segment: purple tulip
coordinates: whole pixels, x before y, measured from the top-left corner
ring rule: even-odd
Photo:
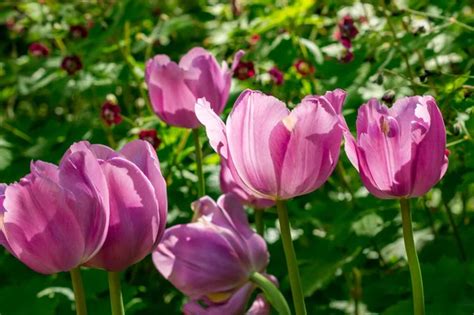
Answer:
[[[263,238],[250,229],[243,207],[233,194],[227,194],[220,197],[217,203],[206,196],[193,203],[193,208],[197,215],[197,221],[187,224],[178,225],[166,230],[163,239],[153,254],[153,261],[159,272],[178,289],[190,298],[190,302],[185,307],[185,314],[243,314],[246,304],[256,286],[248,278],[254,272],[263,272],[268,264],[269,255]],[[203,308],[202,304],[207,304],[207,309]]]
[[[263,199],[249,193],[245,189],[238,185],[233,176],[232,173],[224,159],[221,160],[220,181],[220,185],[222,193],[232,193],[240,199],[240,201],[251,206],[262,209],[270,207],[274,205],[274,201],[267,199]]]
[[[415,96],[400,99],[390,108],[380,104],[376,99],[372,99],[366,104],[360,107],[357,120],[357,141],[349,132],[345,133],[346,141],[346,152],[349,158],[358,171],[365,186],[374,196],[385,199],[422,196],[434,186],[443,176],[447,170],[448,162],[446,151],[446,134],[445,127],[441,113],[433,97],[429,96]]]
[[[194,105],[198,98],[205,97],[211,104],[212,109],[218,114],[222,113],[228,98],[231,84],[232,73],[244,52],[240,50],[235,56],[230,70],[225,62],[220,66],[212,54],[202,48],[198,47],[190,50],[177,64],[165,55],[157,55],[147,62],[145,76],[148,87],[150,99],[155,113],[165,122],[171,125],[187,128],[197,128],[199,124],[194,111]]]
[[[165,228],[167,212],[166,184],[160,170],[159,160],[154,149],[147,141],[136,140],[126,144],[118,153],[104,145],[92,145],[85,141],[72,145],[65,157],[76,152],[89,151],[94,155],[104,174],[108,185],[110,209],[110,222],[106,240],[99,252],[86,263],[87,266],[101,268],[110,271],[120,271],[141,260],[155,248],[161,238]]]
[[[32,269],[40,273],[49,274],[70,270],[84,263],[96,254],[104,243],[109,223],[109,191],[107,187],[106,177],[98,161],[90,151],[85,150],[68,154],[61,162],[59,166],[40,161],[31,163],[31,173],[20,180],[20,182],[9,185],[0,184],[0,243],[17,258]]]
[[[284,103],[275,98],[256,91],[246,90],[238,98],[226,124],[212,111],[205,99],[198,100],[196,107],[197,118],[204,124],[212,147],[225,160],[237,184],[249,193],[261,198],[282,200],[312,192],[323,184],[335,168],[339,155],[344,123],[341,111],[346,93],[340,89],[327,93],[323,96],[307,96],[291,113],[286,107]]]

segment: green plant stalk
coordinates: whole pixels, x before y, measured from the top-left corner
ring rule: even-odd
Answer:
[[[250,275],[250,280],[258,286],[264,293],[266,298],[280,315],[291,315],[291,313],[287,302],[282,294],[274,284],[268,279],[263,275],[257,272],[255,272]]]
[[[108,272],[109,291],[110,295],[110,301],[111,305],[112,315],[124,315],[125,313],[122,296],[120,282],[120,276],[119,272]]]
[[[296,315],[307,315],[306,309],[297,262],[292,240],[291,236],[290,221],[289,223],[288,212],[286,206],[285,201],[277,199],[276,204],[278,215],[283,246],[287,265],[293,300]]]
[[[203,171],[203,158],[200,141],[199,138],[199,128],[196,128],[192,130],[194,141],[195,148],[197,169],[198,183],[198,193],[199,197],[201,197],[205,195],[205,183]]]
[[[412,223],[409,200],[405,198],[400,198],[400,204],[402,219],[402,224],[404,241],[408,262],[411,278],[413,299],[414,311],[414,315],[425,315],[424,297],[422,277],[421,270],[414,241],[413,234]]]
[[[75,298],[76,310],[76,314],[79,315],[87,315],[87,309],[86,305],[84,289],[82,280],[80,272],[80,267],[78,267],[71,270],[70,271],[71,279]]]
[[[448,203],[443,200],[444,206],[446,210],[448,216],[449,222],[451,226],[455,240],[459,250],[460,254],[461,261],[466,261],[467,259],[466,253],[464,249],[464,246],[462,241],[452,212],[448,204]]]
[[[256,230],[259,235],[263,236],[264,234],[264,229],[265,229],[263,217],[264,215],[264,209],[260,209],[255,207],[254,209],[255,221]]]

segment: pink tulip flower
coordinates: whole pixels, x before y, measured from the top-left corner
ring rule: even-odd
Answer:
[[[160,165],[156,152],[148,142],[140,140],[136,140],[126,144],[118,153],[105,145],[92,145],[84,141],[71,146],[65,157],[76,152],[87,151],[92,152],[104,174],[108,185],[110,209],[110,222],[105,242],[100,250],[85,265],[92,267],[100,268],[110,271],[122,271],[131,265],[140,261],[156,247],[164,232],[167,214],[167,207],[166,184],[160,170]]]
[[[323,96],[307,96],[291,113],[282,101],[257,91],[245,90],[236,101],[234,107],[225,124],[212,110],[208,102],[203,99],[198,100],[196,107],[197,117],[205,127],[211,146],[225,160],[237,184],[251,194],[261,198],[276,200],[284,200],[314,191],[324,183],[333,171],[338,160],[343,131],[345,124],[341,112],[346,93],[340,89],[327,93]]]
[[[233,64],[230,70],[225,62],[219,65],[214,56],[203,48],[198,47],[190,50],[177,64],[165,55],[157,55],[147,62],[145,77],[149,92],[149,96],[155,113],[167,124],[187,128],[196,128],[200,125],[194,111],[194,105],[198,98],[205,97],[210,103],[212,108],[217,114],[221,114],[228,99],[233,71],[244,52],[240,50],[235,56]]]
[[[189,297],[191,301],[184,307],[185,314],[243,314],[248,300],[256,286],[248,279],[253,272],[263,272],[267,266],[269,257],[265,241],[250,228],[243,207],[233,194],[227,194],[220,197],[217,203],[207,196],[200,199],[192,205],[198,219],[193,223],[178,225],[167,229],[161,242],[153,254],[153,261],[158,271],[179,290]]]
[[[105,241],[109,224],[109,193],[105,174],[92,152],[84,150],[72,153],[65,157],[58,166],[40,161],[31,163],[31,173],[23,178],[17,183],[9,185],[0,184],[0,243],[17,258],[32,269],[40,273],[49,274],[70,270],[77,267],[91,259],[100,249]]]
[[[345,132],[346,144],[346,153],[353,164],[359,172],[362,180],[367,189],[375,196],[383,199],[416,197],[424,195],[443,177],[447,169],[448,161],[446,150],[446,131],[441,112],[432,96],[415,96],[400,99],[390,108],[380,104],[376,99],[372,99],[366,104],[360,107],[357,119],[357,141],[349,132]]]

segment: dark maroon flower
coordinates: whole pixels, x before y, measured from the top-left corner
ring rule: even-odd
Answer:
[[[354,57],[354,56],[353,52],[349,50],[345,50],[340,60],[343,63],[349,63],[353,61]]]
[[[239,61],[239,62],[234,71],[234,77],[238,78],[240,80],[245,80],[255,76],[255,72],[254,65],[252,61],[244,62],[246,61]]]
[[[74,25],[70,26],[70,31],[69,31],[71,36],[76,39],[82,38],[86,38],[88,36],[88,32],[87,28],[82,25]]]
[[[101,112],[101,116],[105,123],[110,126],[111,125],[116,125],[122,122],[121,109],[118,105],[112,102],[108,101],[107,101],[102,105]]]
[[[268,71],[268,72],[273,82],[277,85],[282,85],[284,81],[283,73],[275,66]]]
[[[161,141],[157,136],[157,131],[153,129],[150,129],[146,130],[141,130],[138,135],[139,139],[149,142],[155,149],[157,149],[161,143]]]
[[[300,59],[299,60],[298,59],[294,65],[295,69],[296,67],[297,72],[303,76],[306,76],[315,72],[315,69],[313,65],[304,60]]]
[[[259,34],[252,34],[248,40],[249,44],[253,46],[254,45],[255,45],[260,41],[261,37]]]
[[[50,52],[49,48],[43,44],[36,42],[31,44],[30,45],[28,49],[28,50],[31,55],[37,57],[41,57],[48,56]]]
[[[339,41],[343,46],[347,48],[351,48],[352,46],[352,39],[354,39],[358,33],[358,30],[354,24],[354,21],[350,15],[345,15],[338,23],[338,28],[335,33],[334,35],[335,39]]]
[[[72,55],[64,57],[61,63],[61,68],[65,70],[69,75],[73,75],[78,71],[82,69],[83,67],[80,57],[76,55]]]

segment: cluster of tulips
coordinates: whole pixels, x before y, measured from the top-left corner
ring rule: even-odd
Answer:
[[[307,95],[291,112],[281,100],[258,91],[246,90],[241,93],[225,123],[219,117],[228,99],[233,69],[237,66],[243,53],[238,52],[230,69],[224,62],[221,66],[210,53],[201,48],[194,48],[177,63],[162,55],[155,56],[146,66],[146,80],[153,109],[162,120],[171,125],[192,129],[195,137],[199,198],[191,205],[194,212],[192,222],[165,228],[167,215],[167,191],[155,149],[146,141],[134,140],[117,152],[106,146],[82,141],[72,145],[57,165],[39,161],[31,163],[31,172],[17,183],[0,186],[0,243],[13,255],[33,270],[46,274],[71,271],[77,314],[86,314],[84,295],[79,269],[83,266],[108,270],[112,313],[124,314],[118,273],[152,253],[153,262],[160,273],[189,298],[183,309],[185,314],[268,314],[272,306],[279,314],[291,314],[290,307],[278,289],[278,280],[265,272],[270,258],[262,235],[261,217],[265,208],[276,205],[292,294],[293,309],[297,315],[306,314],[297,261],[291,238],[290,222],[285,202],[295,197],[311,193],[325,183],[337,164],[343,138],[348,158],[360,174],[363,183],[370,193],[379,198],[400,200],[404,239],[411,276],[415,315],[424,314],[423,284],[412,231],[409,198],[422,196],[441,179],[447,168],[446,132],[441,113],[434,99],[429,96],[416,96],[399,99],[390,109],[373,99],[360,107],[357,119],[357,138],[351,134],[342,114],[346,93],[338,89],[321,96]],[[221,157],[221,186],[223,194],[216,202],[206,195],[198,130],[204,125],[210,145]],[[249,225],[243,204],[256,207],[257,234]],[[258,287],[262,291],[249,305],[249,299]]]

